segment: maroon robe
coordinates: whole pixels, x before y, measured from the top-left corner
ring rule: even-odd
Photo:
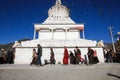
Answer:
[[[66,47],[64,50],[64,51],[63,64],[66,64],[64,65],[68,64],[68,59],[69,55],[68,57],[68,51]]]

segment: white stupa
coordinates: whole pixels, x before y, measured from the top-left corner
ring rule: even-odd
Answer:
[[[48,46],[56,47],[71,46],[69,47],[78,46],[96,46],[96,41],[88,40],[85,39],[84,30],[84,24],[77,24],[71,19],[69,15],[70,13],[69,14],[69,9],[61,4],[61,0],[56,0],[56,4],[49,9],[48,12],[48,18],[41,24],[34,24],[34,40],[25,42],[22,42],[22,46],[27,47],[27,46],[32,47],[36,46],[39,42],[43,47],[50,47]],[[36,30],[38,33],[38,39],[36,39]],[[81,34],[82,32],[82,36]]]
[[[17,57],[15,61],[17,62],[15,63],[28,63],[30,62],[30,58],[32,55],[32,48],[34,48],[38,45],[36,44],[41,44],[41,45],[43,48],[43,60],[45,59],[49,59],[49,47],[53,47],[55,51],[56,55],[55,53],[56,61],[58,62],[62,62],[62,60],[64,49],[63,51],[64,46],[66,46],[70,49],[68,50],[73,50],[75,46],[81,47],[85,47],[81,49],[83,49],[83,53],[86,54],[87,50],[87,47],[96,47],[96,41],[89,40],[85,39],[84,28],[84,24],[79,24],[75,23],[70,17],[69,14],[69,9],[66,7],[62,5],[61,0],[56,0],[56,1],[55,5],[51,7],[48,11],[48,17],[42,24],[40,23],[38,24],[34,24],[34,35],[33,40],[27,41],[25,41],[21,42],[22,47],[16,47],[16,53]],[[22,51],[26,57],[24,57],[24,61],[21,61],[22,55]],[[38,32],[38,39],[36,39],[36,32]]]

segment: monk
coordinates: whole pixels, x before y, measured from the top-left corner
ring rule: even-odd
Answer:
[[[64,55],[63,60],[63,64],[66,65],[68,64],[68,60],[69,56],[68,55],[68,50],[66,46],[64,48]]]

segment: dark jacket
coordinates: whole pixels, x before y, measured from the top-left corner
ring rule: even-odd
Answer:
[[[38,56],[42,56],[42,47],[40,45],[38,48],[38,53],[37,51]]]

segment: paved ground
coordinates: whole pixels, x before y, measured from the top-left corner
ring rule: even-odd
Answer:
[[[42,67],[31,66],[23,64],[21,65],[14,64],[10,65],[11,64],[0,65],[0,80],[120,80],[120,63],[112,63],[107,64],[99,64],[87,66],[85,65],[46,65]]]

